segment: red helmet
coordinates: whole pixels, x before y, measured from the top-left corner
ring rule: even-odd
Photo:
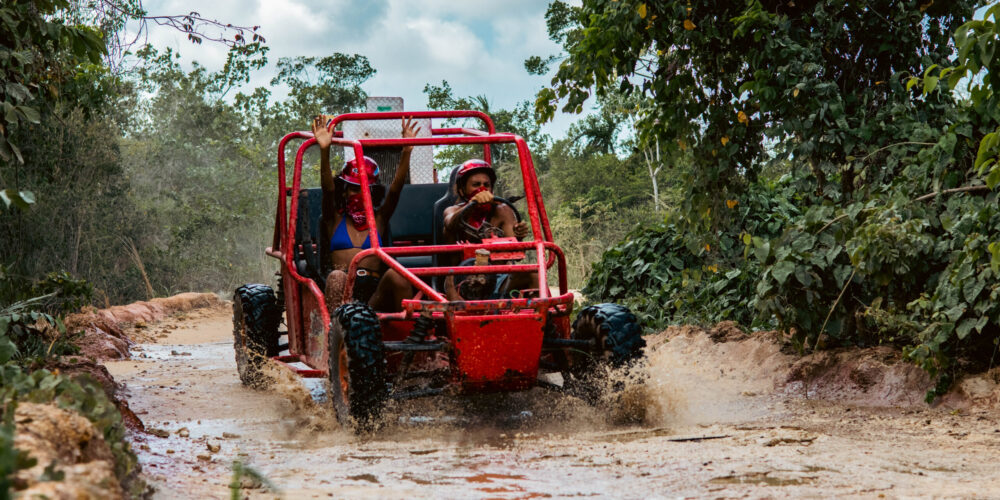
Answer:
[[[346,195],[346,185],[350,184],[360,187],[361,181],[361,173],[357,162],[353,160],[345,162],[341,171],[335,179],[335,187],[336,199],[343,201]],[[368,172],[368,182],[373,204],[378,207],[384,198],[385,192],[385,186],[381,185],[378,181],[379,168],[376,162],[365,155],[364,159]]]
[[[456,188],[460,190],[464,188],[464,185],[467,178],[476,173],[484,173],[489,176],[492,184],[496,184],[496,174],[491,165],[485,161],[480,159],[470,159],[463,163],[459,168],[456,178]]]
[[[360,186],[361,182],[361,175],[358,163],[354,160],[345,161],[343,168],[337,178],[347,183]],[[369,185],[374,185],[378,183],[379,168],[376,162],[368,156],[364,156],[365,163],[368,169],[368,181]]]

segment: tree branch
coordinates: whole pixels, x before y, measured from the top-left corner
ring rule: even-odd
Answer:
[[[819,343],[820,336],[822,336],[826,326],[836,307],[842,298],[848,287],[856,274],[857,268],[854,268],[850,276],[846,281],[840,293],[830,309],[817,335],[816,341],[813,347],[814,351]]]
[[[914,199],[914,201],[923,201],[937,197],[938,195],[951,194],[961,192],[987,191],[991,190],[987,185],[977,185],[975,186],[967,186],[958,188],[954,188],[926,194]]]
[[[862,158],[862,161],[865,161],[872,156],[882,151],[896,146],[907,145],[919,145],[932,146],[938,143],[920,142],[910,141],[906,141],[902,142],[888,145],[878,149]]]
[[[167,26],[186,34],[190,42],[200,44],[204,40],[223,44],[231,48],[257,42],[262,43],[267,42],[258,32],[260,26],[239,26],[204,17],[197,12],[193,11],[185,15],[147,15],[141,0],[131,5],[118,0],[98,0],[89,7],[89,15],[85,14],[104,31],[107,42],[107,50],[106,61],[114,73],[118,71],[125,56],[133,46],[147,39],[150,21],[160,26]],[[139,27],[133,31],[125,29],[126,23],[137,22]]]

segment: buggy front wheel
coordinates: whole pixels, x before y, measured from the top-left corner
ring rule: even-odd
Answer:
[[[243,385],[257,389],[266,388],[271,382],[271,378],[262,372],[267,358],[278,354],[279,336],[278,327],[281,321],[281,308],[278,304],[273,290],[269,286],[258,284],[249,284],[240,287],[234,292],[233,307],[234,341],[235,358],[239,377]]]
[[[354,302],[340,306],[335,312],[328,338],[328,349],[330,397],[339,422],[343,425],[354,424],[357,431],[369,431],[375,428],[388,396],[385,352],[378,317],[372,308],[365,304]]]
[[[638,365],[643,356],[645,341],[642,337],[642,329],[635,315],[627,308],[617,304],[605,303],[586,307],[581,310],[573,324],[571,335],[573,339],[591,341],[590,348],[574,352],[571,358],[568,383],[571,391],[592,404],[598,404],[603,400],[614,399],[623,389],[625,380],[632,374],[628,373]]]

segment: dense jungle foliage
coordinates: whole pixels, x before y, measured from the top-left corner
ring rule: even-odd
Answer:
[[[448,82],[422,82],[430,109],[473,108],[491,113],[500,129],[521,134],[531,145],[554,234],[568,257],[570,286],[582,288],[591,301],[624,301],[647,319],[650,329],[673,323],[734,320],[750,328],[782,328],[804,350],[840,345],[895,344],[947,386],[957,369],[991,366],[1000,336],[1000,212],[995,188],[1000,182],[1000,74],[995,57],[1000,7],[981,1],[689,1],[585,0],[578,6],[554,0],[546,16],[549,35],[564,52],[524,62],[528,73],[554,75],[548,88],[508,110],[493,105],[488,95],[456,96]],[[60,327],[60,314],[86,303],[102,306],[186,291],[227,291],[246,281],[270,282],[276,265],[261,252],[271,236],[275,198],[274,159],[278,139],[288,131],[306,129],[309,115],[360,110],[366,97],[365,84],[378,71],[363,54],[337,54],[279,59],[268,86],[249,88],[250,75],[266,71],[268,48],[254,27],[231,27],[228,36],[214,40],[196,30],[205,18],[166,17],[195,43],[227,43],[231,51],[223,68],[207,68],[156,46],[129,46],[123,36],[126,22],[146,22],[141,2],[107,1],[17,0],[0,5],[0,103],[0,352],[27,377],[38,359],[73,353]],[[558,138],[544,134],[539,124],[558,110],[590,111]],[[501,188],[517,191],[516,160],[509,149],[494,148]],[[448,168],[475,154],[460,147],[436,151],[438,168]],[[19,463],[9,453],[0,458],[0,468]],[[315,167],[306,182],[318,184]]]
[[[594,300],[624,300],[645,313],[657,326],[680,321],[734,319],[751,327],[778,327],[791,333],[799,348],[887,343],[897,345],[947,387],[959,358],[983,369],[994,362],[1000,331],[1000,216],[997,197],[1000,67],[995,56],[1000,6],[974,1],[848,1],[779,2],[585,1],[578,7],[554,1],[547,14],[550,35],[563,43],[565,54],[527,61],[536,72],[559,60],[552,85],[537,94],[536,110],[548,117],[559,107],[578,111],[586,98],[626,95],[642,102],[637,130],[639,144],[666,143],[670,157],[687,162],[681,200],[661,223],[642,227],[601,257],[583,291]]]
[[[18,401],[49,401],[80,412],[101,428],[114,450],[120,479],[135,472],[135,459],[124,442],[122,422],[103,393],[87,380],[70,378],[51,369],[78,353],[61,317],[85,305],[107,306],[185,291],[227,291],[244,282],[271,282],[276,265],[262,253],[271,236],[275,198],[274,158],[278,140],[289,131],[307,129],[309,117],[318,112],[334,114],[362,109],[366,96],[364,85],[376,72],[364,55],[331,52],[323,57],[279,58],[268,86],[249,88],[250,75],[265,71],[268,48],[254,27],[233,26],[196,15],[157,16],[156,24],[181,31],[194,43],[223,43],[231,49],[222,69],[185,61],[169,49],[139,44],[126,26],[145,28],[148,19],[140,0],[17,0],[0,4],[0,101],[4,107],[0,124],[0,390],[0,481],[0,497],[11,493],[9,479],[16,470],[30,466],[31,458],[13,448],[13,414]],[[555,140],[542,133],[529,99],[510,109],[498,109],[486,96],[460,97],[445,82],[426,83],[427,107],[434,109],[471,108],[491,113],[501,130],[517,132],[529,140],[547,192],[554,231],[566,235],[573,283],[582,283],[591,262],[639,220],[652,221],[672,193],[665,172],[628,153],[631,137],[619,139],[625,120],[609,106],[574,127],[569,137]],[[494,155],[501,178],[517,191],[516,158],[501,146]],[[458,147],[439,150],[437,164],[446,169],[474,154]],[[307,183],[318,185],[317,158],[308,157]],[[662,196],[647,189],[651,177],[664,187]],[[204,26],[219,28],[225,36],[198,31]],[[287,89],[287,95],[271,95],[277,85]]]

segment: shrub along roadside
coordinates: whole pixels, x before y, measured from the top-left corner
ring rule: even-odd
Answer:
[[[627,239],[604,254],[594,267],[583,293],[594,300],[624,302],[646,318],[648,327],[659,328],[672,323],[708,324],[730,319],[753,328],[783,328],[799,351],[832,346],[892,344],[902,349],[906,357],[928,371],[939,383],[928,394],[928,402],[948,389],[959,370],[984,370],[996,363],[1000,328],[1000,207],[997,192],[977,190],[912,198],[890,195],[840,208],[833,204],[816,204],[801,212],[779,203],[764,211],[759,200],[748,212],[770,214],[773,220],[742,219],[741,224],[716,233],[717,247],[685,234],[674,224],[666,223],[632,232]],[[765,234],[773,222],[779,226],[773,235]]]
[[[777,325],[768,317],[759,318],[749,304],[762,272],[759,260],[751,257],[758,251],[753,245],[769,247],[768,240],[779,235],[789,220],[799,215],[799,210],[789,200],[794,196],[787,176],[777,182],[753,184],[741,200],[727,200],[726,212],[720,219],[720,229],[699,232],[685,231],[680,224],[669,221],[633,230],[624,241],[608,250],[593,266],[582,294],[590,298],[624,303],[645,318],[647,329],[661,329],[669,324],[680,323],[710,324],[728,319],[755,328],[772,328]]]
[[[762,2],[712,4],[693,8],[680,2],[610,4],[587,0],[572,9],[565,46],[568,53],[551,88],[542,91],[537,102],[541,111],[551,111],[560,99],[574,105],[583,88],[635,90],[651,97],[654,108],[638,132],[647,140],[673,141],[692,150],[695,166],[685,180],[686,200],[670,219],[673,232],[658,231],[675,244],[665,245],[642,232],[632,234],[637,246],[660,246],[658,251],[642,254],[624,244],[605,255],[587,288],[595,299],[615,298],[641,304],[656,322],[689,320],[690,303],[709,321],[738,303],[742,323],[755,327],[773,324],[786,331],[801,350],[840,345],[893,344],[939,380],[929,399],[941,393],[960,370],[985,368],[995,362],[1000,334],[1000,311],[997,307],[1000,260],[997,188],[1000,182],[1000,58],[995,57],[1000,39],[1000,4],[981,11],[982,1],[957,1],[931,4],[888,2],[864,11],[844,8],[842,2],[825,1],[776,7]],[[799,208],[773,234],[737,224],[726,211],[735,202],[746,207],[755,188],[776,176],[769,169],[787,172],[788,190],[772,195]],[[657,281],[663,286],[641,286],[615,295],[619,285]],[[738,233],[745,244],[742,252],[723,241]],[[755,284],[750,290],[721,280],[745,278]],[[642,21],[646,18],[685,19],[682,31],[677,23]],[[660,68],[676,69],[677,78],[658,78]],[[698,278],[718,268],[724,277]],[[605,71],[612,58],[617,72]],[[658,64],[645,66],[655,52]]]

